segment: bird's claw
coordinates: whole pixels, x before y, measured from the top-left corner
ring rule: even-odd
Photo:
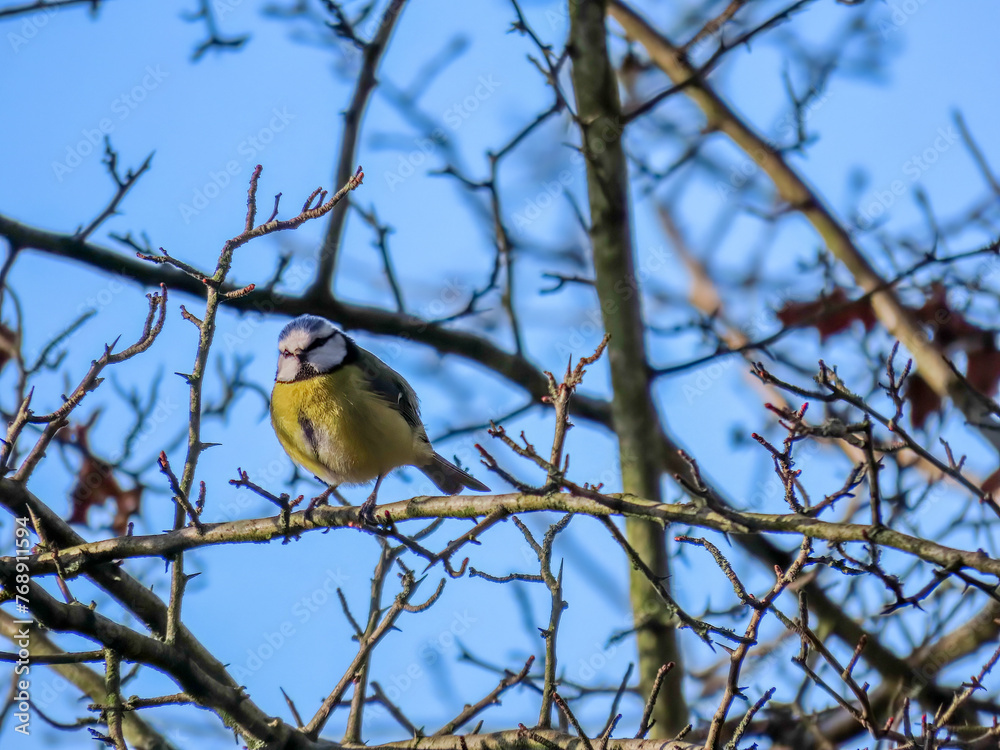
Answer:
[[[374,513],[376,498],[374,494],[366,499],[359,508],[358,515],[359,520],[363,525],[372,526],[376,525],[376,521]]]

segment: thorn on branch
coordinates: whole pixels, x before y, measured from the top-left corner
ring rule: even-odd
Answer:
[[[271,214],[264,224],[268,224],[276,219],[279,209],[280,198],[282,197],[282,193],[278,192],[275,196],[273,209]]]

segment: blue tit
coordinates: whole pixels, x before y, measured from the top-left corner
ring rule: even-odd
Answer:
[[[403,377],[375,356],[357,345],[354,341],[325,318],[305,314],[287,324],[278,337],[279,360],[270,405],[271,423],[280,443],[292,460],[330,486],[363,484],[375,479],[375,487],[361,509],[361,519],[370,522],[379,487],[385,476],[395,468],[408,465],[418,468],[445,494],[455,494],[464,487],[486,492],[489,488],[433,451],[420,417],[417,395]]]

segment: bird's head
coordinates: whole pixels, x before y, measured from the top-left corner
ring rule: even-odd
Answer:
[[[329,372],[344,364],[351,354],[353,341],[327,319],[311,315],[303,315],[288,323],[280,333],[278,341],[279,356],[275,381],[286,383],[309,379]]]

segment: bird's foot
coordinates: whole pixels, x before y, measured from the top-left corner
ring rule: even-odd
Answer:
[[[335,488],[334,486],[330,486],[319,495],[311,499],[305,511],[306,520],[312,520],[312,513],[319,507],[327,505],[330,494],[334,492]]]
[[[375,503],[379,490],[381,484],[385,476],[384,473],[378,475],[372,492],[359,508],[359,520],[363,525],[372,526],[377,524],[374,513]]]
[[[362,504],[359,508],[358,516],[359,520],[363,525],[372,526],[376,525],[376,521],[374,511],[376,504],[377,493],[373,492]]]
[[[309,506],[313,508],[329,504],[328,499],[335,490],[336,486],[328,486],[324,491],[317,496],[311,499]]]

